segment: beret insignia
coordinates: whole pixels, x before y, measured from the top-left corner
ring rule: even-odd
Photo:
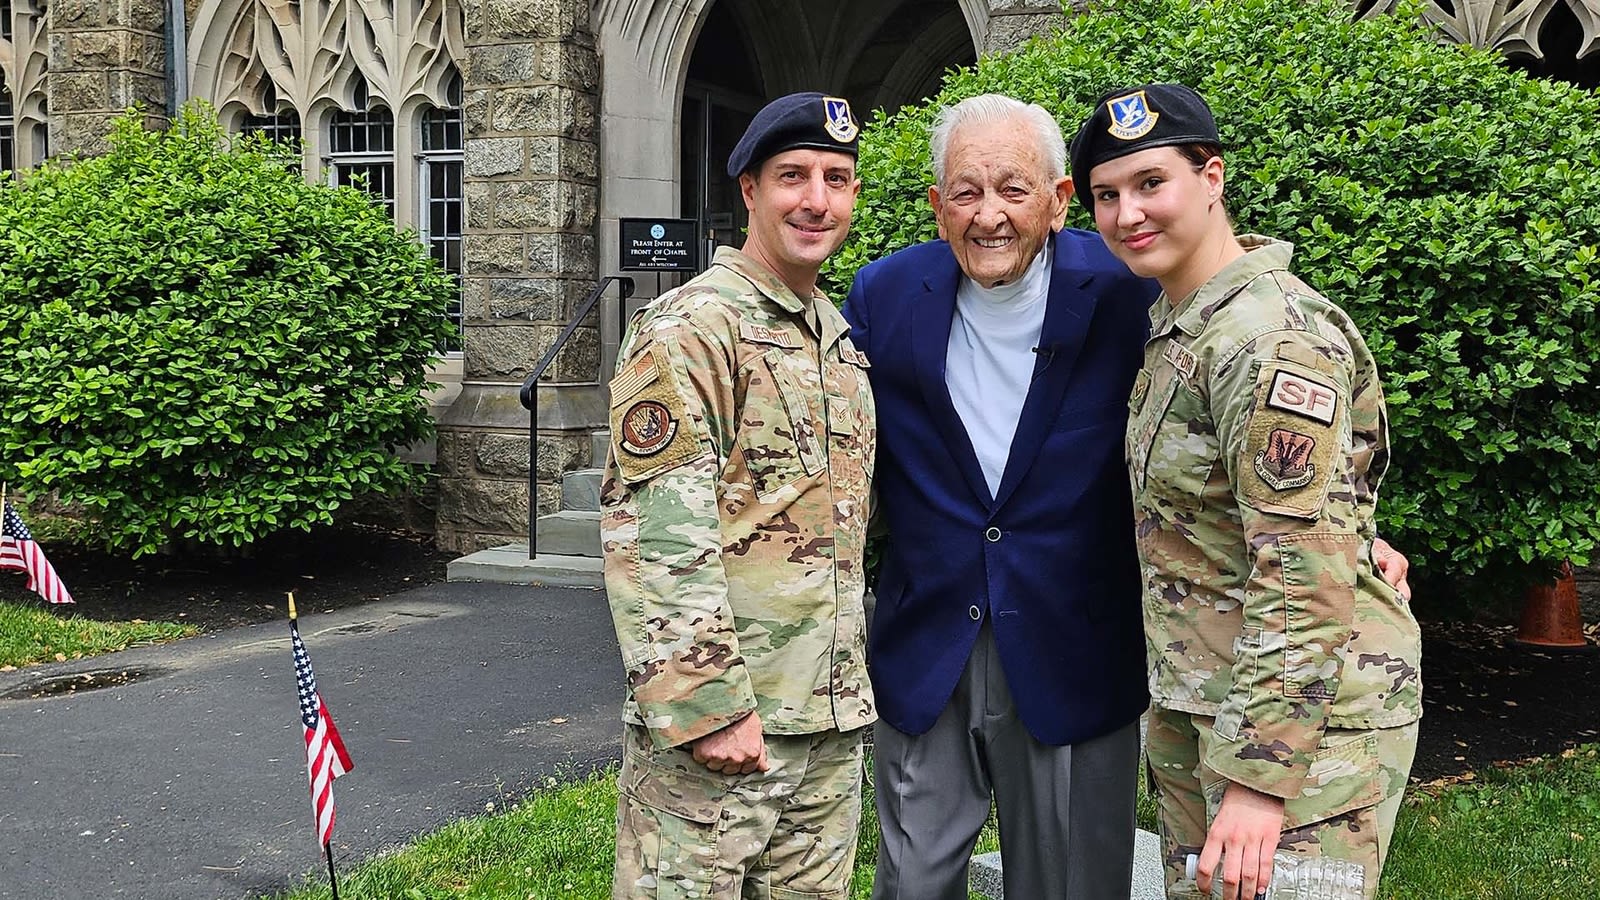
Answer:
[[[825,117],[824,128],[829,135],[841,143],[849,143],[857,136],[859,129],[852,117],[848,101],[842,98],[832,97],[823,97]]]
[[[1128,95],[1108,100],[1107,105],[1111,120],[1107,130],[1113,136],[1123,140],[1133,140],[1144,136],[1154,129],[1161,114],[1149,108],[1144,90],[1140,90]]]

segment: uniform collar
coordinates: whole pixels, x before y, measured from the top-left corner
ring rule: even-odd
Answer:
[[[814,312],[816,323],[820,325],[820,334],[816,335],[824,348],[830,346],[849,331],[848,324],[823,292],[815,289],[809,299],[801,299],[782,280],[751,257],[732,247],[720,246],[715,252],[711,265],[725,267],[753,285],[760,293],[784,310],[799,317],[808,329],[812,327],[812,317],[807,310]]]
[[[774,274],[751,257],[732,247],[723,246],[717,248],[711,265],[726,267],[754,285],[760,292],[786,311],[798,314],[805,310],[807,304]]]
[[[1291,243],[1251,234],[1237,237],[1246,254],[1230,263],[1175,307],[1167,303],[1165,293],[1157,302],[1152,311],[1152,334],[1158,336],[1174,329],[1194,338],[1203,331],[1212,316],[1251,281],[1268,272],[1288,269],[1293,250]]]

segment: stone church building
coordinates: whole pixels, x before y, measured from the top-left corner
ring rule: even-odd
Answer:
[[[1051,0],[0,0],[0,169],[25,169],[53,154],[102,148],[111,118],[141,103],[155,126],[190,97],[212,102],[230,129],[303,142],[306,177],[365,184],[461,281],[461,339],[434,377],[448,386],[439,396],[437,532],[442,547],[466,553],[527,538],[529,418],[518,399],[519,386],[602,275],[619,273],[618,220],[629,216],[695,219],[704,246],[738,242],[745,211],[722,165],[753,113],[770,97],[812,88],[848,97],[859,113],[917,101],[936,92],[944,70],[1014,44],[1064,18]],[[1433,0],[1428,10],[1448,39],[1495,47],[1539,73],[1593,85],[1600,31],[1600,0]],[[615,289],[561,351],[537,394],[540,423],[539,508],[552,512],[562,503],[562,473],[591,466],[591,434],[607,425],[603,384],[619,339]],[[681,277],[643,274],[635,300],[653,296]],[[1398,0],[1361,0],[1359,12],[1382,13]]]

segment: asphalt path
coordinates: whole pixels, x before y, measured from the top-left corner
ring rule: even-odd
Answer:
[[[0,898],[242,898],[289,887],[323,866],[313,828],[287,622],[233,629],[163,646],[139,648],[96,658],[0,674]],[[299,624],[325,700],[353,758],[354,770],[334,784],[337,807],[334,848],[341,867],[460,818],[521,796],[547,776],[586,771],[619,756],[622,667],[601,591],[459,583],[423,587],[381,602],[324,614],[303,610]],[[101,671],[104,683],[142,672],[127,683],[47,695],[46,687]]]

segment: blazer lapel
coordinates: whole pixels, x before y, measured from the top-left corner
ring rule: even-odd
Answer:
[[[1055,251],[1045,317],[1039,342],[1040,353],[1035,368],[1035,374],[1019,418],[994,506],[998,508],[1005,503],[1032,466],[1045,437],[1056,423],[1056,417],[1090,326],[1099,296],[1087,287],[1094,278],[1076,245],[1052,238]]]
[[[945,380],[945,364],[955,308],[955,302],[960,270],[952,255],[924,278],[921,295],[913,298],[912,329],[916,373],[930,416],[942,435],[946,448],[973,492],[988,509],[993,503],[969,436],[952,402]]]

